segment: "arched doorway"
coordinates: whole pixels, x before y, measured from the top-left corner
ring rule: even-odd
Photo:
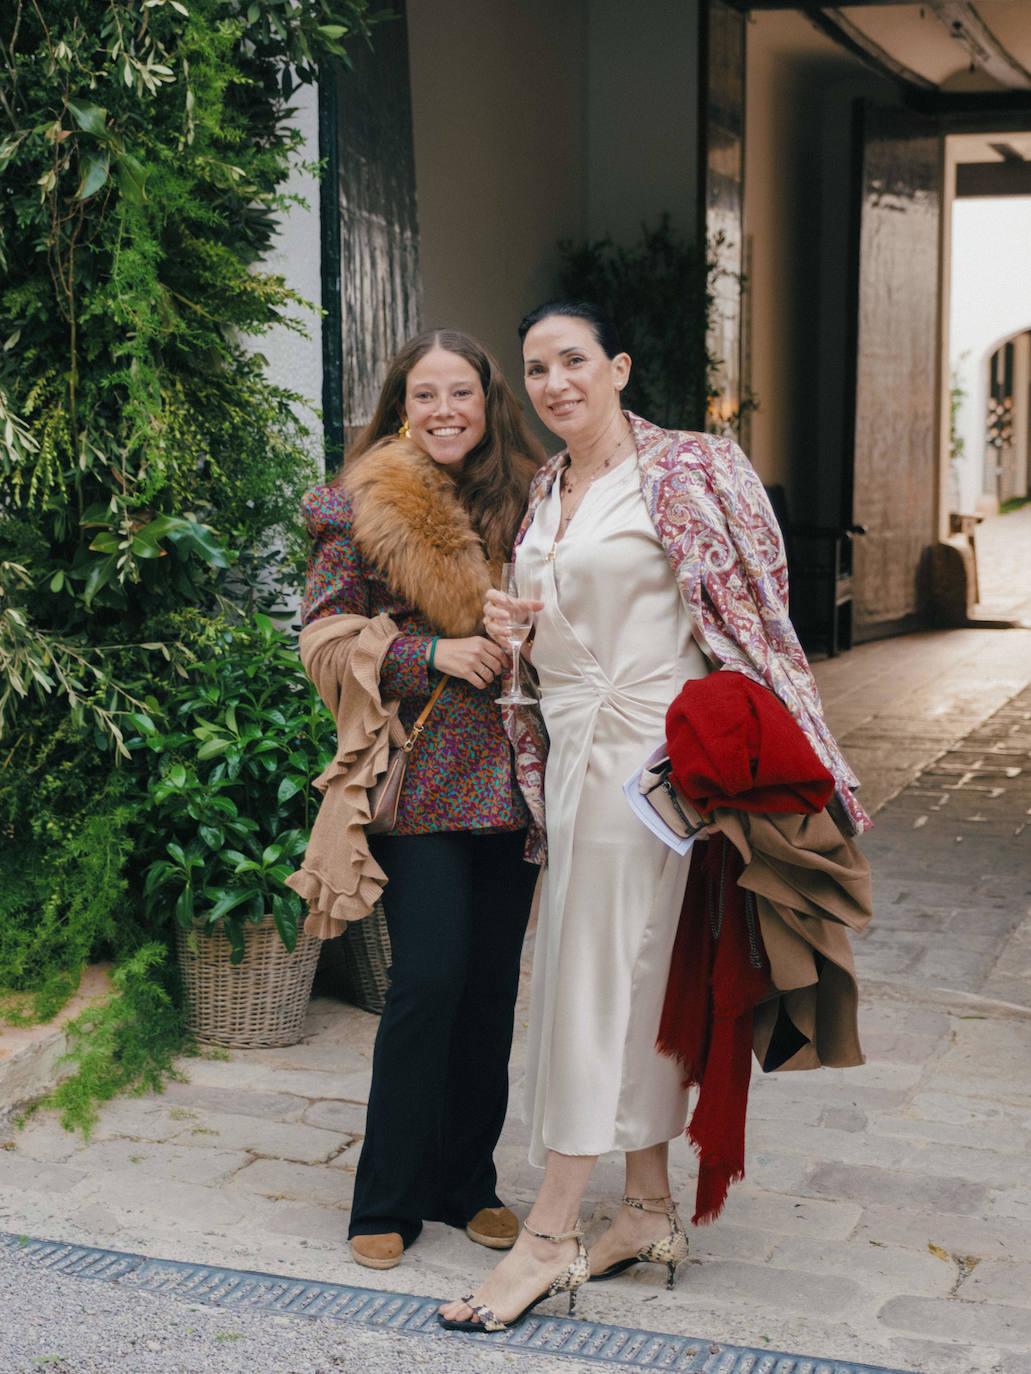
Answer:
[[[1031,382],[1031,326],[1008,339],[992,352],[987,362],[987,420],[985,434],[984,491],[987,495],[993,490],[1000,511],[1027,499],[1031,491],[1031,450],[1029,446],[1029,386]]]

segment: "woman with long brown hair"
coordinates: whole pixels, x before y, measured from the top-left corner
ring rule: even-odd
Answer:
[[[372,421],[353,446],[338,477],[304,498],[312,546],[303,611],[302,656],[316,638],[328,651],[312,674],[336,714],[341,743],[336,762],[342,797],[353,783],[353,805],[327,844],[315,837],[296,885],[312,906],[306,929],[327,936],[366,911],[381,886],[392,951],[391,982],[376,1041],[365,1139],[357,1171],[350,1229],[352,1257],[366,1267],[392,1268],[429,1219],[463,1227],[472,1240],[500,1250],[514,1243],[518,1222],[497,1196],[493,1153],[504,1119],[519,959],[536,871],[523,857],[528,819],[496,701],[507,657],[482,631],[482,601],[510,554],[533,474],[543,457],[495,360],[476,340],[454,330],[433,330],[409,341],[390,365]],[[449,677],[410,759],[395,823],[387,833],[365,836],[366,790],[385,757],[362,772],[392,711],[409,732],[443,674]]]

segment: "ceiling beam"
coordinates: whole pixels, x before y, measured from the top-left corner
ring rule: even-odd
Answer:
[[[826,33],[840,45],[846,48],[879,74],[904,83],[911,90],[931,91],[937,89],[936,84],[900,62],[847,18],[836,7],[815,3],[801,3],[794,6],[819,29]]]
[[[1028,196],[1031,192],[1031,163],[1021,161],[1013,162],[1000,161],[989,163],[960,163],[956,169],[955,193],[957,197]]]
[[[934,84],[895,58],[840,12],[839,8],[819,0],[795,0],[794,4],[779,0],[725,0],[729,5],[743,12],[756,11],[794,10],[804,15],[817,27],[881,74],[902,82],[912,91],[930,91],[938,88]],[[921,0],[924,6],[968,52],[973,63],[1005,88],[1012,90],[1031,90],[1031,74],[1008,50],[992,32],[970,0]],[[900,0],[848,0],[848,8],[897,5]]]
[[[992,148],[1001,157],[1004,162],[1025,164],[1026,160],[1021,152],[1008,143],[1004,142],[990,142],[988,146]]]
[[[928,9],[969,52],[972,60],[978,67],[1006,88],[1031,89],[1031,74],[1009,52],[990,30],[969,0],[924,0]]]
[[[982,133],[986,135],[997,135],[1006,131],[1031,132],[1031,93],[1025,90],[959,91],[946,91],[936,88],[932,91],[905,91],[903,98],[907,107],[937,117],[945,133]]]

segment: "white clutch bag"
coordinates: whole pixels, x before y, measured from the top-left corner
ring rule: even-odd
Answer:
[[[691,846],[697,833],[710,823],[681,792],[673,779],[668,755],[664,742],[623,785],[623,791],[633,812],[658,838],[681,855],[685,854]]]
[[[710,823],[692,804],[678,787],[672,776],[670,758],[666,755],[642,769],[638,785],[642,794],[668,827],[683,838],[690,838]]]

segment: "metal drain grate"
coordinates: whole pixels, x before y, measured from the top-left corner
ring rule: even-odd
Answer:
[[[164,1260],[80,1245],[20,1237],[0,1232],[0,1246],[21,1251],[37,1264],[75,1277],[112,1281],[222,1307],[244,1308],[306,1318],[329,1318],[415,1334],[440,1332],[435,1317],[440,1298],[420,1297],[329,1283],[315,1282],[203,1264]],[[483,1335],[454,1333],[447,1338],[490,1343],[494,1347],[595,1361],[632,1369],[670,1371],[679,1374],[907,1374],[882,1367],[736,1346],[716,1345],[704,1340],[570,1319],[533,1315],[512,1332]]]

